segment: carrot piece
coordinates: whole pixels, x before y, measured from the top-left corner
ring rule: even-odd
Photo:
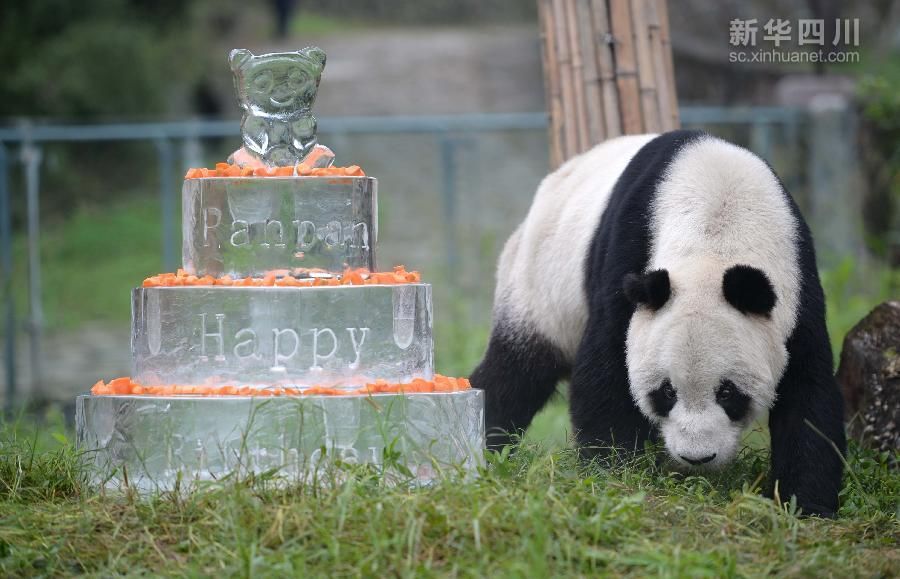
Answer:
[[[451,392],[456,390],[456,385],[454,380],[450,378],[437,374],[435,374],[433,382],[434,382],[434,391],[447,392]]]
[[[131,382],[131,378],[126,377],[128,376],[124,376],[120,378],[114,378],[109,381],[109,385],[115,389],[123,384],[128,384]]]
[[[356,271],[351,270],[346,272],[342,278],[345,284],[356,285],[363,285],[364,281],[360,274]]]
[[[365,176],[365,175],[361,168],[357,165],[350,165],[352,166],[345,167],[343,173],[348,176]]]
[[[313,386],[303,391],[303,395],[324,395],[328,394],[328,389],[323,387],[317,386]]]
[[[412,381],[410,385],[413,392],[430,392],[434,391],[434,383],[421,379],[417,378]]]

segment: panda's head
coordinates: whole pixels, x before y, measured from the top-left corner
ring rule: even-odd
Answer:
[[[642,412],[657,426],[669,455],[679,466],[705,468],[721,466],[732,460],[739,449],[743,430],[774,401],[776,388],[787,362],[787,351],[771,318],[777,299],[773,286],[762,269],[738,264],[724,267],[721,263],[698,260],[669,271],[664,269],[625,276],[623,292],[636,307],[627,335],[627,361],[631,393]]]

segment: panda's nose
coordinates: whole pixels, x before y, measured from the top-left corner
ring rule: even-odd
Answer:
[[[693,465],[698,465],[707,463],[713,460],[717,456],[717,452],[712,454],[698,459],[692,458],[682,455],[679,456],[687,462]]]

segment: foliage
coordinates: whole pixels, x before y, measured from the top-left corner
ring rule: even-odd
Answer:
[[[179,77],[179,68],[170,66],[172,51],[180,42],[174,34],[172,26],[182,15],[181,3],[167,1],[159,3],[122,0],[83,0],[76,2],[61,0],[34,0],[27,2],[11,2],[0,4],[0,57],[6,65],[5,80],[0,86],[0,117],[24,115],[74,117],[160,114],[165,109],[166,85]]]
[[[870,231],[868,242],[872,249],[896,263],[900,263],[900,53],[895,53],[882,65],[875,67],[862,77],[859,83],[859,93],[863,122],[863,130],[861,136],[861,155],[865,177],[870,191],[863,203],[863,215]]]
[[[606,465],[580,463],[572,450],[549,450],[535,443],[524,443],[515,454],[491,455],[479,478],[463,483],[451,476],[427,488],[388,484],[374,471],[347,466],[342,480],[325,485],[278,488],[265,476],[234,480],[198,491],[141,498],[129,493],[95,493],[86,486],[80,457],[62,435],[33,447],[34,435],[22,424],[4,429],[0,435],[0,573],[9,576],[73,574],[368,576],[555,576],[614,575],[707,576],[890,576],[900,564],[896,541],[900,528],[897,518],[900,476],[887,466],[887,457],[852,447],[842,498],[839,520],[799,519],[790,503],[781,508],[758,494],[767,459],[765,450],[746,450],[733,467],[713,476],[685,476],[657,466],[651,454]]]
[[[896,268],[877,267],[872,264],[859,264],[848,258],[834,268],[820,273],[821,278],[826,297],[826,318],[836,364],[842,347],[844,336],[866,315],[877,305],[886,300],[895,298],[900,292],[900,269]]]

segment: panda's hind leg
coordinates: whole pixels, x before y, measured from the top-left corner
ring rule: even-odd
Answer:
[[[536,413],[543,407],[555,391],[557,383],[569,373],[570,368],[561,351],[547,339],[534,332],[511,326],[501,320],[496,320],[486,354],[471,376],[472,387],[484,390],[486,401],[485,416],[488,448],[497,450],[513,442],[513,438],[527,429]]]

